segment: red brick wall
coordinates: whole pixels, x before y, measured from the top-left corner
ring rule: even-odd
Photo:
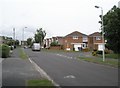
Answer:
[[[73,44],[70,43],[82,43],[83,39],[82,41],[82,37],[78,37],[78,39],[73,39],[73,37],[65,37],[64,40],[63,45],[64,43],[64,48],[66,51],[66,48],[71,48],[69,49],[73,50]]]

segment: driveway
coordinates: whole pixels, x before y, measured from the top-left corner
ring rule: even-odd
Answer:
[[[92,63],[88,62],[87,62],[80,60],[74,58],[74,55],[76,56],[75,54],[71,53],[72,54],[66,55],[69,54],[64,52],[64,54],[54,53],[42,51],[40,52],[34,52],[29,49],[25,49],[25,51],[32,60],[48,74],[55,82],[61,86],[117,86],[118,84],[118,69],[102,65]],[[68,56],[71,55],[73,56]]]

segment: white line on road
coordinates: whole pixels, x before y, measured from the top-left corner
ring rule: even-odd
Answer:
[[[56,87],[61,88],[60,85],[59,85],[50,78],[50,76],[48,76],[46,72],[41,68],[33,61],[29,58],[29,60],[33,65],[43,78],[45,78],[51,81]]]
[[[72,79],[76,78],[76,77],[72,75],[69,75],[64,77],[65,78],[72,78]]]
[[[68,59],[73,59],[75,58],[64,55],[60,54],[56,54],[57,56],[64,57]]]

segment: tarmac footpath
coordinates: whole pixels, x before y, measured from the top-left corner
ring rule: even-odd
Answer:
[[[19,55],[19,51],[18,49],[14,49],[12,54],[11,57],[7,58],[2,61],[2,86],[3,88],[9,86],[26,86],[26,82],[27,80],[36,79],[42,79],[41,75],[40,74],[34,67],[30,62],[28,59],[24,59],[26,60],[20,58]]]

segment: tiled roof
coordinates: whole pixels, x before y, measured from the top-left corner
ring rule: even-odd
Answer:
[[[87,36],[87,35],[77,31],[75,31],[65,36],[66,37],[79,36],[83,35],[81,36]]]
[[[97,36],[101,36],[101,33],[97,32],[95,32],[91,34],[90,33],[89,37]]]

